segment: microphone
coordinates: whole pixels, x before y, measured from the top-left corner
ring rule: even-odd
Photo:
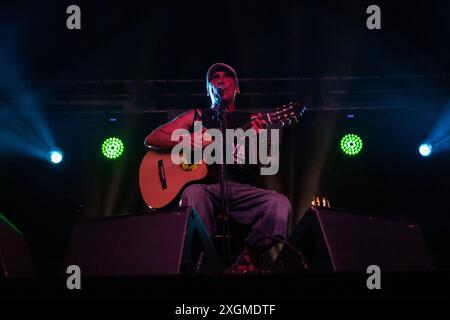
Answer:
[[[224,89],[219,87],[217,88],[216,89],[216,95],[215,93],[216,98],[216,102],[218,106],[221,106],[224,93]]]
[[[218,87],[216,91],[219,98],[222,99],[224,93],[224,89],[219,87]]]

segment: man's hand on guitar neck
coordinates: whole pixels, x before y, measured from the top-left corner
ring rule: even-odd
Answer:
[[[260,130],[266,128],[268,122],[264,119],[262,113],[258,113],[256,114],[252,114],[251,117],[251,128],[253,128],[258,134]]]

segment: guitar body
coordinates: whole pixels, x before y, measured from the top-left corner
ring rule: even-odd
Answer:
[[[173,163],[170,152],[157,151],[152,149],[145,154],[140,166],[139,179],[141,193],[145,202],[150,208],[155,209],[162,208],[171,202],[188,182],[203,179],[207,174],[207,167],[205,163],[189,165],[183,163],[179,164]]]

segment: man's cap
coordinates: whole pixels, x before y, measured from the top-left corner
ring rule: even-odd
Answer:
[[[226,71],[230,72],[233,76],[238,90],[239,92],[239,84],[236,71],[230,66],[224,63],[216,63],[212,65],[211,65],[208,70],[206,76],[206,82],[207,92],[209,95],[208,85],[214,72],[221,71]]]

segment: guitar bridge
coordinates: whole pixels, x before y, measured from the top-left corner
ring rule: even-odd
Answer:
[[[161,185],[162,189],[167,189],[167,182],[164,169],[163,160],[158,160],[158,172]]]

